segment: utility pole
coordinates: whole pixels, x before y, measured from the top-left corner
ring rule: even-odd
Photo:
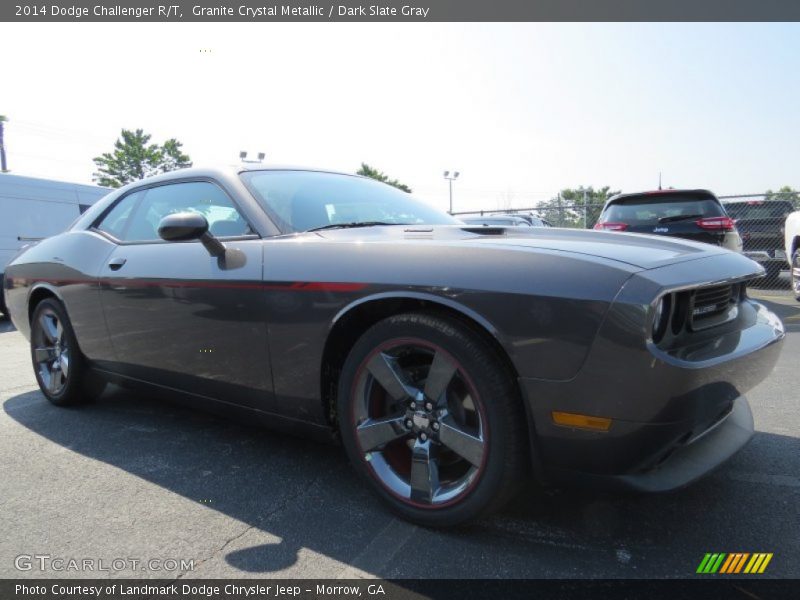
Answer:
[[[585,188],[584,187],[583,194],[583,211],[584,225],[584,229],[588,228],[587,215],[587,193]]]
[[[5,173],[8,171],[7,166],[6,155],[4,143],[4,124],[7,120],[6,116],[0,115],[0,172]]]

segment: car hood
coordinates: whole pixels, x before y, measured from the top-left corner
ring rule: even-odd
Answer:
[[[717,246],[689,241],[683,239],[651,235],[554,228],[462,226],[381,226],[375,227],[344,229],[334,229],[315,232],[318,236],[333,241],[367,243],[392,241],[396,243],[460,245],[534,252],[558,252],[584,255],[619,262],[641,269],[649,269],[685,261],[699,259],[731,252]]]

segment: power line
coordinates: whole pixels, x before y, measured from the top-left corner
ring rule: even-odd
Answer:
[[[78,164],[85,165],[91,161],[91,159],[87,159],[86,161],[74,159],[66,159],[27,153],[21,153],[15,151],[14,154],[15,156],[19,156],[27,158],[32,158],[46,161],[50,161],[68,164]]]
[[[84,130],[78,130],[60,127],[23,120],[15,120],[13,124],[15,128],[18,126],[22,129],[54,137],[70,138],[83,140],[90,138],[108,143],[109,138],[95,134],[88,133]]]

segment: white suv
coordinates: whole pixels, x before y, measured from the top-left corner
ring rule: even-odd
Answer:
[[[785,248],[786,256],[790,266],[792,288],[796,299],[800,302],[800,211],[795,211],[787,216],[785,223]]]

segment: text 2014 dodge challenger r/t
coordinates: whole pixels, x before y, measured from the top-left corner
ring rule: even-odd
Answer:
[[[95,204],[66,232],[23,250],[6,270],[5,298],[16,327],[30,339],[33,365],[42,393],[56,405],[74,404],[97,396],[105,381],[144,386],[206,408],[220,409],[289,430],[340,437],[353,464],[386,503],[403,517],[427,525],[453,525],[497,509],[528,476],[547,482],[578,480],[642,490],[668,490],[688,483],[722,463],[744,445],[754,432],[751,412],[743,393],[769,375],[785,334],[780,319],[747,296],[745,283],[764,272],[755,262],[715,246],[652,236],[543,228],[470,227],[392,187],[357,176],[310,170],[260,167],[240,170],[183,170],[130,184]]]

